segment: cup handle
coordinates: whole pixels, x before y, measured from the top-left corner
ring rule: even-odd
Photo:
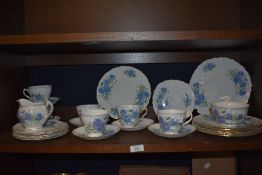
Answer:
[[[29,99],[32,99],[32,96],[31,98],[28,90],[29,89],[23,89],[23,95]],[[27,96],[27,94],[28,94],[28,95]]]
[[[52,103],[48,100],[46,100],[46,106],[48,110],[48,117],[51,116],[52,112],[53,114],[54,107]]]
[[[145,108],[142,113],[142,115],[140,119],[141,121],[147,114],[147,108]]]
[[[190,117],[189,120],[188,119],[185,123],[184,122],[182,126],[184,126],[191,122],[192,120],[192,112],[188,111],[186,113],[187,118],[189,116]]]

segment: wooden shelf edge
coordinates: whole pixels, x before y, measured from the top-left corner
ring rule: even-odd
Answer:
[[[122,134],[120,141],[116,140],[112,141],[110,137],[108,140],[98,141],[88,141],[80,139],[75,137],[70,133],[63,137],[51,140],[45,141],[25,141],[17,140],[13,138],[8,138],[8,143],[3,143],[3,140],[1,140],[0,147],[0,152],[3,153],[97,153],[101,153],[105,154],[110,153],[130,153],[130,146],[140,144],[144,144],[144,151],[140,153],[184,153],[193,152],[191,153],[200,152],[219,152],[251,150],[262,150],[262,134],[255,136],[244,138],[228,138],[213,136],[196,132],[195,134],[187,138],[173,139],[167,139],[152,135],[153,143],[144,143],[140,141],[142,136],[144,132],[138,135],[139,139],[130,141],[125,139],[129,133]],[[147,140],[144,142],[148,142]]]
[[[34,34],[14,35],[0,36],[0,45],[20,45],[41,44],[78,43],[84,43],[88,45],[94,45],[98,42],[104,42],[135,41],[169,41],[192,40],[239,40],[245,40],[262,39],[262,31],[241,31],[237,30],[235,31],[153,31],[131,32],[104,32],[82,33],[70,33],[48,34]]]

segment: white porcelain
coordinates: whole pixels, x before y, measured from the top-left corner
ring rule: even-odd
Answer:
[[[198,115],[193,118],[193,123],[196,123],[202,126],[207,128],[220,129],[231,129],[233,128],[235,130],[250,130],[254,128],[262,128],[262,120],[258,118],[250,116],[246,116],[246,118],[243,122],[238,125],[234,127],[230,127],[225,125],[221,125],[221,124],[217,122],[215,118],[209,115]]]
[[[211,105],[211,114],[217,121],[219,123],[222,125],[225,125],[231,127],[237,126],[242,123],[245,119],[247,115],[249,106],[249,104],[237,102],[232,102],[226,101],[228,102],[216,102]]]
[[[91,137],[85,132],[85,128],[84,127],[80,127],[73,130],[72,133],[73,135],[82,139],[89,140],[101,140],[106,139],[111,137],[120,131],[120,128],[114,125],[107,124],[104,132],[103,135],[102,135],[98,137]]]
[[[158,123],[157,123],[150,125],[148,128],[148,130],[157,135],[161,137],[170,138],[177,138],[184,137],[191,134],[191,133],[195,132],[196,128],[193,126],[189,124],[183,127],[179,133],[171,134],[173,135],[167,134],[165,134],[160,128],[160,124]]]
[[[52,103],[50,101],[38,102],[32,102],[26,99],[20,99],[18,100],[19,106],[17,113],[18,118],[20,122],[25,129],[36,130],[41,129],[52,113],[54,108]]]
[[[36,102],[42,101],[49,100],[52,89],[52,86],[50,85],[39,85],[35,86],[29,86],[28,88],[24,89],[23,88],[23,92],[24,96],[33,101]]]
[[[200,114],[209,114],[209,108],[211,104],[217,101],[225,101],[220,98],[226,97],[230,97],[230,101],[237,101],[245,103],[249,103],[248,102],[251,92],[251,88],[252,86],[250,76],[243,66],[242,66],[237,62],[232,59],[222,57],[216,58],[206,60],[200,64],[194,72],[192,76],[190,81],[190,85],[193,90],[195,97],[195,107]]]
[[[166,80],[166,81],[159,83],[154,91],[153,95],[153,99],[152,104],[153,102],[153,108],[156,114],[158,110],[169,109],[181,109],[192,112],[194,109],[195,99],[194,94],[190,86],[186,83],[182,81],[176,80]]]
[[[50,97],[49,100],[52,104],[56,104],[60,99],[59,97]]]
[[[18,123],[13,126],[13,136],[18,139],[27,140],[42,140],[54,138],[59,137],[65,134],[69,131],[69,128],[67,123],[56,120],[47,125],[44,125],[41,129],[37,130],[28,130],[24,128],[21,124],[22,123]]]
[[[97,89],[97,100],[100,105],[109,111],[109,115],[114,119],[118,119],[117,112],[117,106],[125,104],[126,105],[137,105],[142,106],[144,110],[149,103],[150,98],[151,94],[151,89],[150,84],[146,76],[139,70],[133,67],[127,66],[121,66],[112,69],[105,74],[101,79],[98,84]]]
[[[81,117],[77,117],[70,119],[69,122],[70,123],[76,127],[84,126],[83,125],[83,124],[80,118]]]
[[[121,120],[117,120],[111,123],[113,125],[118,126],[121,130],[126,131],[135,131],[142,130],[146,128],[155,122],[152,119],[144,118],[134,127],[132,128],[127,128],[123,127],[120,121]]]
[[[108,121],[108,111],[107,111],[103,109],[89,109],[91,110],[87,110],[85,113],[81,112],[80,114],[80,118],[84,125],[85,130],[88,136],[91,137],[98,137],[102,136],[105,129],[106,125]]]
[[[143,112],[143,108],[141,106],[137,105],[121,105],[117,107],[118,115],[119,120],[123,128],[134,128],[139,122],[143,120],[143,119],[147,114],[147,107]]]
[[[184,110],[166,109],[162,110],[159,110],[157,115],[160,125],[160,127],[163,133],[171,135],[178,133],[179,133],[184,126],[191,122],[192,118],[192,113]],[[188,117],[189,115],[189,119],[187,120],[186,120]]]
[[[93,109],[99,109],[102,107],[100,105],[96,104],[83,104],[85,105],[80,105],[76,106],[76,109],[77,111],[79,117],[81,113],[82,112],[86,113],[88,110]]]

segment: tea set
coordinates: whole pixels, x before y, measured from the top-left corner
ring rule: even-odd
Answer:
[[[235,61],[228,58],[220,57],[206,60],[199,65],[193,74],[189,84],[179,80],[167,80],[158,84],[153,93],[152,100],[153,108],[158,120],[157,124],[151,119],[147,118],[147,108],[151,95],[151,86],[146,76],[139,70],[133,67],[127,66],[122,66],[114,68],[107,72],[101,79],[98,84],[96,92],[98,104],[86,104],[75,106],[78,116],[69,120],[69,123],[77,127],[71,132],[75,136],[87,140],[98,140],[110,138],[116,134],[121,130],[130,132],[135,131],[142,130],[146,128],[155,135],[168,138],[177,138],[189,135],[197,130],[204,133],[220,136],[235,137],[240,137],[254,135],[262,132],[262,120],[247,115],[249,106],[247,103],[250,96],[252,86],[250,77],[245,68]],[[18,99],[19,107],[17,114],[19,121],[13,128],[13,136],[18,139],[27,140],[41,140],[59,137],[66,134],[69,130],[68,124],[59,120],[50,118],[54,109],[54,104],[60,99],[57,97],[50,97],[52,85],[40,85],[38,86],[31,86],[23,90],[23,94],[28,99]],[[198,116],[193,117],[192,112],[197,108]],[[110,124],[108,124],[110,116],[114,121]]]

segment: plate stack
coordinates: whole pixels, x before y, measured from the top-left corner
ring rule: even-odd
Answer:
[[[198,131],[209,134],[213,135],[231,137],[239,137],[250,136],[258,134],[262,132],[262,120],[258,118],[249,116],[248,115],[245,121],[239,125],[234,127],[230,127],[219,124],[212,116],[206,115],[199,115],[195,117],[194,118],[192,124],[195,126]]]
[[[25,140],[45,140],[59,137],[65,135],[69,130],[68,124],[67,123],[56,120],[49,120],[43,128],[36,130],[25,129],[20,123],[17,123],[17,124],[13,126],[13,135],[16,139]]]

